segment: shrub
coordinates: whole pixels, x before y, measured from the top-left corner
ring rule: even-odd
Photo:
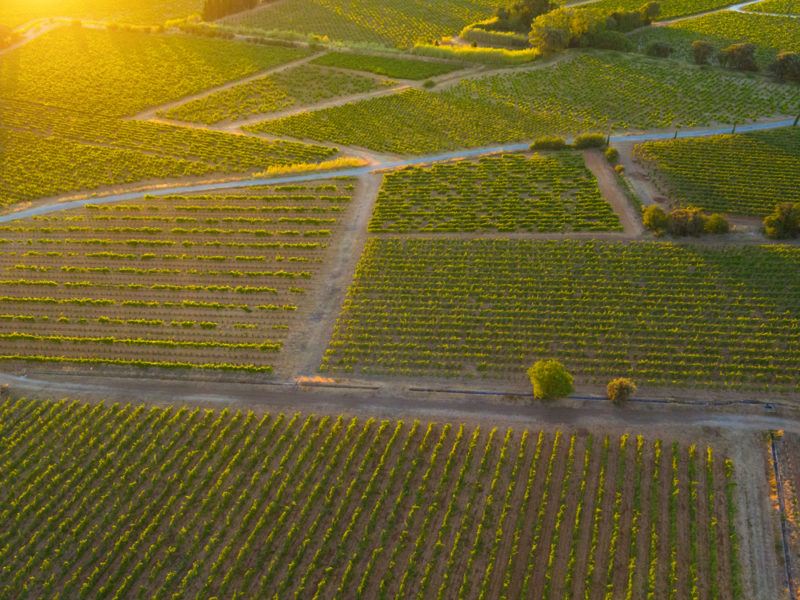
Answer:
[[[800,53],[794,52],[780,52],[777,56],[775,61],[769,66],[769,70],[771,71],[778,81],[782,82],[789,81],[800,82]]]
[[[588,47],[625,52],[633,50],[634,46],[631,40],[625,34],[618,31],[604,29],[587,34],[581,41],[581,45]]]
[[[699,65],[708,64],[714,52],[714,48],[712,44],[705,40],[696,40],[692,42],[692,51],[694,62]]]
[[[623,165],[619,164],[616,164],[614,168],[615,172],[619,174],[620,175],[624,174],[625,170],[625,168]]]
[[[667,230],[668,217],[662,208],[656,205],[651,205],[646,207],[643,213],[643,223],[646,228],[657,233],[662,233]]]
[[[562,150],[568,147],[564,138],[556,136],[544,136],[535,139],[530,148],[533,150]]]
[[[606,136],[601,133],[584,133],[586,134],[581,134],[575,137],[573,145],[576,149],[598,148],[606,147]]]
[[[744,71],[758,71],[758,66],[755,59],[755,45],[746,43],[732,44],[719,52],[718,59],[721,65],[728,68]]]
[[[704,230],[706,233],[715,234],[727,234],[730,230],[730,224],[720,213],[713,213],[705,219]]]
[[[637,391],[637,387],[634,382],[634,381],[628,378],[615,378],[610,381],[607,386],[607,397],[614,405],[621,405],[627,402]]]
[[[784,239],[795,238],[800,235],[800,203],[781,203],[776,206],[773,212],[764,219],[764,227],[766,236],[773,239]]]
[[[604,152],[605,157],[609,163],[614,164],[618,162],[619,158],[619,152],[616,148],[612,147],[608,147]]]
[[[693,207],[674,209],[668,216],[667,223],[667,229],[672,235],[679,236],[699,236],[705,231],[705,217],[700,209]]]
[[[530,367],[527,372],[533,387],[533,393],[534,399],[555,399],[567,396],[573,392],[573,378],[569,373],[561,362],[552,359],[550,360],[539,360]]]
[[[654,42],[645,47],[645,54],[652,57],[661,58],[668,58],[673,52],[672,46],[664,42]]]
[[[431,89],[432,88],[436,85],[434,81],[429,79],[430,80],[426,80],[423,84],[423,87],[427,89]]]

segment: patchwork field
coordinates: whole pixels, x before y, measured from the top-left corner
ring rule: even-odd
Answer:
[[[115,116],[128,116],[150,107],[178,99],[308,55],[309,50],[249,44],[191,36],[165,35],[120,31],[113,32],[76,27],[62,27],[0,58],[0,97],[58,106],[94,115]]]
[[[270,166],[318,161],[335,155],[335,149],[290,142],[273,142],[253,137],[146,122],[106,118],[27,103],[0,100],[0,140],[4,145],[0,160],[0,206],[71,192],[95,190],[104,186],[132,183],[156,179],[260,171]]]
[[[225,22],[270,30],[292,31],[323,36],[339,41],[371,42],[391,46],[408,47],[419,41],[430,41],[446,35],[455,35],[467,24],[490,16],[496,7],[495,3],[489,0],[438,0],[434,3],[423,0],[281,0],[263,6],[258,9],[227,18]]]
[[[800,88],[772,83],[718,70],[703,70],[671,61],[653,60],[631,55],[598,52],[578,55],[546,68],[464,80],[442,92],[429,92],[413,89],[398,94],[268,121],[248,127],[252,131],[358,146],[380,151],[414,154],[528,139],[547,134],[572,134],[595,130],[630,130],[740,122],[761,117],[792,113],[800,103]]]
[[[535,154],[529,157],[511,154],[472,161],[436,164],[430,167],[408,168],[387,174],[384,178],[369,228],[371,232],[530,231],[547,232],[580,231],[618,231],[622,229],[619,219],[600,193],[596,179],[586,167],[581,153],[558,152],[547,154]]]
[[[0,337],[3,349],[2,359],[65,364],[181,367],[270,372],[288,335],[301,323],[308,293],[313,289],[356,187],[353,181],[341,180],[316,184],[254,188],[210,195],[172,196],[121,204],[92,205],[57,216],[41,216],[0,227],[0,268],[3,292],[0,298]]]
[[[771,213],[778,202],[800,202],[800,127],[779,130],[717,137],[650,142],[634,147],[634,157],[650,167],[670,199],[679,203],[727,213],[761,216]]]
[[[753,13],[723,12],[674,23],[664,27],[650,28],[634,34],[633,38],[642,49],[649,43],[659,41],[669,43],[674,49],[674,57],[681,57],[690,61],[692,57],[691,43],[695,40],[702,39],[710,42],[719,50],[731,44],[748,42],[757,46],[756,58],[764,70],[780,51],[800,51],[800,19],[784,18]]]
[[[391,78],[414,80],[426,79],[442,75],[462,68],[461,64],[428,60],[415,60],[407,58],[360,54],[349,52],[331,52],[311,61],[315,64],[358,71],[363,71]]]
[[[492,378],[522,382],[527,367],[539,358],[559,357],[580,383],[603,384],[613,377],[628,376],[643,384],[652,385],[746,389],[797,390],[800,370],[800,249],[792,246],[732,247],[643,242],[636,243],[559,241],[373,239],[368,242],[321,368],[336,373]]]
[[[12,595],[23,586],[34,595],[149,597],[413,597],[578,597],[605,592],[613,597],[688,596],[690,592],[723,599],[742,598],[737,535],[733,527],[736,508],[734,464],[711,449],[625,435],[617,437],[490,429],[478,427],[294,415],[289,416],[194,409],[8,400],[0,402],[0,438],[9,442],[3,446],[0,494],[7,526],[0,533],[0,593]]]
[[[393,85],[392,81],[346,73],[311,65],[302,65],[297,67],[269,75],[189,102],[159,114],[165,117],[177,120],[213,124],[223,121],[233,121],[261,114],[318,103],[328,99],[373,91]]]
[[[184,17],[200,12],[203,4],[202,0],[126,0],[122,3],[118,0],[4,0],[0,6],[0,24],[15,27],[31,20],[56,16],[93,19],[102,19],[125,23],[144,24],[160,24],[169,19]]]
[[[699,13],[723,7],[732,3],[728,0],[664,0],[658,3],[660,7],[660,12],[657,19],[661,20]],[[590,8],[605,12],[611,12],[618,9],[630,11],[637,11],[646,3],[641,0],[599,0],[588,5]]]

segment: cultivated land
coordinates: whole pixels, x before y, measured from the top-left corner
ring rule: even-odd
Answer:
[[[103,19],[125,23],[148,24],[160,24],[169,19],[177,18],[200,12],[203,4],[201,0],[127,0],[123,3],[117,0],[5,0],[0,7],[0,24],[14,27],[34,19],[43,19],[55,16],[94,19]]]
[[[546,68],[514,71],[497,75],[466,79],[440,92],[430,92],[414,89],[393,95],[267,121],[246,128],[250,131],[364,147],[374,150],[406,154],[422,153],[529,139],[548,134],[574,134],[594,130],[634,130],[740,122],[770,115],[791,114],[800,102],[800,87],[780,85],[719,70],[702,70],[696,67],[624,54],[595,52],[588,54],[576,54]]]
[[[727,0],[664,0],[659,3],[660,8],[659,19],[667,19],[709,11],[730,5],[731,3]],[[623,10],[634,11],[640,9],[643,4],[640,0],[600,0],[586,5],[593,10],[602,10],[606,11]]]
[[[800,433],[800,245],[766,242],[757,217],[798,196],[797,131],[791,128],[740,135],[744,127],[785,127],[800,111],[800,86],[776,82],[766,67],[778,51],[796,49],[800,20],[723,8],[714,0],[664,0],[661,18],[712,10],[711,14],[660,23],[630,34],[639,53],[573,49],[552,56],[485,48],[440,38],[494,12],[496,0],[279,0],[223,20],[262,27],[261,31],[185,21],[149,31],[64,20],[29,25],[18,38],[1,28],[0,109],[0,278],[0,385],[0,431],[0,597],[601,598],[782,599],[797,587],[797,437]],[[11,1],[0,8],[0,19],[34,18],[41,5],[51,14],[151,23],[197,10],[196,2],[73,0],[60,3]],[[682,242],[645,232],[640,209],[655,202],[667,207],[691,204],[738,215],[729,234]],[[757,43],[761,73],[744,73],[688,63],[692,39]],[[525,370],[538,358],[559,358],[574,375],[577,392],[564,401],[532,402]],[[607,134],[615,150],[529,151],[535,137]],[[640,388],[624,408],[602,398],[610,377],[631,376]],[[671,40],[678,60],[644,57],[646,43]],[[639,5],[601,1],[593,10]],[[397,51],[436,38],[439,46]]]
[[[745,7],[745,10],[755,12],[760,12],[776,14],[787,14],[800,15],[800,6],[792,0],[765,0]]]
[[[669,198],[681,205],[697,206],[713,211],[737,214],[762,216],[770,213],[778,202],[800,202],[800,130],[792,128],[766,132],[693,139],[650,142],[636,146],[633,152],[635,158],[650,167]]]
[[[606,592],[614,597],[664,595],[741,598],[736,521],[736,465],[711,447],[626,435],[594,435],[368,419],[255,413],[17,400],[0,402],[0,439],[8,440],[1,452],[3,521],[15,524],[0,531],[0,591],[13,595],[22,587],[32,595],[119,596],[203,596],[428,597],[579,597]],[[49,516],[58,525],[44,527]]]
[[[439,164],[429,168],[407,168],[387,175],[384,179],[369,228],[370,232],[415,232],[532,231],[547,232],[580,231],[621,231],[622,227],[617,216],[601,195],[597,182],[585,165],[581,153],[558,152],[550,154],[516,155],[504,155],[473,161]]]
[[[296,326],[301,326],[309,307],[306,298],[312,293],[341,223],[346,217],[356,184],[345,180],[318,184],[269,187],[206,195],[172,196],[124,204],[98,205],[52,217],[41,217],[0,228],[0,265],[3,294],[0,298],[0,336],[5,360],[29,359],[36,362],[93,365],[107,364],[237,370],[268,374],[281,360],[280,350]]]
[[[274,3],[268,3],[257,9],[227,18],[225,22],[270,30],[289,31],[328,37],[333,40],[379,43],[391,46],[408,47],[419,41],[430,41],[446,35],[455,35],[467,24],[490,16],[496,4],[489,0],[439,0],[433,3],[422,0],[280,0]]]

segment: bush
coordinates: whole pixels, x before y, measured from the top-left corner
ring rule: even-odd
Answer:
[[[673,210],[668,216],[667,225],[667,229],[670,234],[677,236],[700,236],[705,230],[705,218],[701,210],[697,208],[690,207],[688,208],[681,208]]]
[[[619,151],[613,147],[609,147],[604,151],[604,155],[608,162],[612,164],[616,164],[619,159]]]
[[[731,45],[721,50],[718,56],[719,63],[723,66],[732,69],[744,71],[758,71],[758,66],[755,59],[755,47],[753,44],[742,43]]]
[[[776,239],[788,239],[800,236],[800,203],[781,203],[776,206],[772,214],[768,215],[763,221],[764,225],[765,233],[769,238]]]
[[[768,67],[779,82],[791,81],[800,82],[800,53],[794,52],[782,52],[777,55],[776,60]]]
[[[628,36],[618,31],[608,30],[604,30],[596,31],[586,35],[581,41],[581,46],[607,50],[612,50],[624,52],[633,51],[634,45]]]
[[[584,134],[581,134],[575,137],[573,145],[576,149],[598,148],[602,148],[606,146],[606,136],[601,133],[588,133]]]
[[[710,42],[703,40],[696,40],[692,42],[692,52],[695,63],[699,65],[708,64],[714,52],[714,47]]]
[[[656,205],[650,205],[645,208],[643,214],[643,223],[646,228],[657,233],[662,233],[667,230],[668,217],[662,208]]]
[[[427,89],[431,89],[432,88],[436,85],[434,81],[429,79],[430,80],[426,80],[423,84],[423,87]]]
[[[534,140],[530,147],[533,150],[562,150],[568,147],[564,138],[556,136],[543,136]]]
[[[727,234],[730,230],[730,224],[720,213],[713,213],[705,219],[704,230],[706,233],[713,234]]]
[[[634,382],[634,381],[628,378],[615,378],[608,383],[607,388],[607,397],[614,405],[621,405],[627,402],[637,391],[637,387]]]
[[[573,378],[566,369],[563,364],[556,360],[540,360],[535,363],[527,372],[533,387],[533,393],[534,399],[540,400],[545,399],[555,399],[567,396],[573,392]]]
[[[672,46],[666,43],[662,42],[654,42],[645,47],[645,54],[652,57],[661,58],[668,58],[673,52]]]

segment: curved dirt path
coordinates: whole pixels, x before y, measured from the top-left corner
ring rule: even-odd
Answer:
[[[147,189],[99,197],[91,197],[70,201],[54,200],[23,210],[0,214],[0,223],[6,223],[31,217],[82,207],[88,204],[103,204],[140,199],[147,195],[160,196],[246,187],[325,180],[334,177],[359,177],[372,173],[409,166],[425,165],[459,159],[474,158],[493,154],[523,152],[529,149],[530,142],[495,145],[406,158],[395,161],[380,162],[362,167],[330,171],[319,171],[269,178],[254,178],[250,177],[219,182]],[[730,126],[682,130],[677,133],[660,130],[656,132],[611,135],[610,142],[637,142],[678,138],[705,137],[730,133]],[[783,118],[737,126],[737,133],[767,130],[791,126],[795,123],[793,118]]]

